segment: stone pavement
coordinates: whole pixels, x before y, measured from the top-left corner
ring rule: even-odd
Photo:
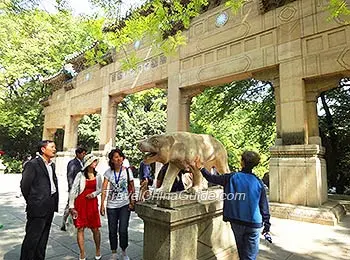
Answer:
[[[272,218],[272,230],[273,244],[269,244],[262,239],[260,245],[260,251],[258,259],[295,260],[304,260],[319,259],[323,260],[338,259],[350,259],[350,215],[346,215],[341,224],[335,227],[274,218]],[[21,176],[19,175],[0,175],[0,224],[4,225],[0,232],[0,259],[9,260],[15,260],[19,259],[21,244],[24,236],[25,216],[24,209],[25,205],[23,197],[15,198],[19,193],[19,183]],[[70,236],[67,232],[63,232],[59,229],[61,224],[62,214],[67,198],[67,188],[66,181],[64,176],[58,176],[59,180],[60,198],[60,212],[55,215],[54,222],[52,226],[47,251],[47,259],[56,260],[61,260],[78,259],[79,252],[75,237]],[[129,241],[128,254],[132,260],[142,260],[143,235],[143,223],[134,212],[132,213],[129,230]],[[106,218],[102,216],[102,260],[107,260],[110,256]],[[87,259],[93,259],[94,253],[94,245],[90,231],[86,230],[86,237]]]

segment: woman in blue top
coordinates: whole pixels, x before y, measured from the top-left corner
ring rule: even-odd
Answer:
[[[200,170],[204,178],[209,182],[224,186],[225,197],[223,209],[223,215],[224,221],[230,222],[235,238],[240,260],[256,260],[259,249],[259,238],[261,226],[265,226],[261,234],[268,235],[271,226],[269,208],[266,193],[263,183],[251,170],[260,163],[260,155],[253,151],[245,151],[241,157],[241,171],[236,173],[231,173],[219,175],[212,175],[208,170],[204,168],[198,156],[191,167],[193,171]]]

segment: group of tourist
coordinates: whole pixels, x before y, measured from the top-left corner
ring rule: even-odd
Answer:
[[[128,230],[130,211],[134,209],[135,200],[133,195],[135,191],[132,171],[122,165],[126,155],[119,149],[113,149],[109,154],[109,167],[102,177],[96,170],[98,158],[92,154],[86,154],[86,149],[79,147],[76,151],[76,157],[67,164],[67,177],[69,193],[69,199],[64,212],[61,230],[65,231],[67,219],[71,213],[77,232],[77,241],[80,252],[79,260],[86,260],[84,241],[84,231],[87,227],[92,231],[96,249],[95,260],[101,259],[101,253],[100,249],[101,239],[100,230],[101,224],[100,215],[104,216],[107,213],[110,246],[112,251],[112,260],[117,259],[118,236],[123,259],[128,260],[126,249],[128,245]],[[27,163],[22,171],[21,190],[28,206],[26,207],[27,215],[26,232],[21,250],[21,260],[44,260],[47,243],[54,212],[58,212],[58,189],[57,178],[54,165],[51,160],[55,156],[56,150],[54,142],[49,140],[40,141],[38,149],[38,156]],[[97,197],[101,193],[101,204],[99,209]],[[106,204],[107,210],[105,208],[105,200],[108,199]]]
[[[99,159],[92,154],[88,154],[85,148],[77,148],[76,157],[67,164],[67,175],[69,198],[64,212],[61,230],[65,231],[67,219],[70,214],[77,229],[77,241],[80,252],[79,260],[85,260],[84,231],[87,228],[91,229],[96,249],[95,259],[99,260],[101,256],[100,246],[101,240],[100,228],[101,224],[100,215],[107,215],[110,246],[113,260],[117,259],[118,237],[122,259],[129,260],[126,250],[128,246],[128,229],[130,213],[134,208],[135,204],[134,196],[135,190],[133,174],[130,168],[124,166],[125,155],[119,148],[114,149],[108,154],[109,168],[104,172],[103,177],[95,170]],[[246,193],[245,201],[224,200],[223,216],[231,225],[235,238],[240,260],[256,259],[258,253],[260,229],[264,226],[262,234],[269,238],[270,218],[268,203],[264,186],[262,182],[251,170],[259,164],[260,158],[256,152],[246,151],[241,156],[241,172],[222,174],[213,174],[203,167],[198,156],[190,166],[190,170],[194,172],[199,170],[208,182],[224,186],[224,193]],[[21,250],[21,260],[44,260],[47,243],[54,212],[58,212],[58,184],[54,165],[51,160],[55,156],[56,150],[54,142],[49,140],[39,142],[38,151],[38,156],[26,163],[23,170],[21,185],[21,190],[27,204],[26,208],[27,216],[26,231]],[[149,165],[141,163],[140,168],[141,193],[147,191],[149,185],[152,181]],[[181,181],[181,176],[185,172],[180,172],[174,183],[172,191],[180,191],[186,189]],[[157,187],[160,187],[167,168],[167,163],[161,169],[157,179]],[[99,209],[97,197],[101,193],[101,204]]]

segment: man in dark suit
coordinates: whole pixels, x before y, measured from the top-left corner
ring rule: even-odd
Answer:
[[[67,176],[68,188],[68,192],[70,192],[72,186],[75,178],[78,172],[80,172],[83,166],[82,161],[85,156],[87,151],[85,148],[80,147],[75,150],[76,157],[74,159],[70,160],[67,166]],[[65,209],[63,217],[61,229],[62,231],[66,231],[66,222],[69,215],[69,195],[68,197],[68,201],[66,206]]]
[[[54,165],[51,160],[55,156],[56,150],[55,142],[48,140],[39,141],[38,150],[39,155],[35,158],[26,163],[23,171],[21,183],[21,190],[27,204],[26,209],[27,214],[26,233],[22,244],[20,260],[44,260],[47,243],[54,212],[58,212],[58,184]]]

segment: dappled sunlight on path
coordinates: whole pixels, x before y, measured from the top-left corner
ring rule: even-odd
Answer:
[[[316,259],[325,260],[337,259],[342,260],[350,259],[350,215],[346,215],[343,219],[342,223],[335,227],[283,219],[271,218],[272,225],[271,229],[273,244],[270,244],[261,238],[259,259],[263,260],[267,259],[284,260],[312,260]],[[24,234],[25,218],[25,203],[23,197],[16,197],[19,193],[19,184],[21,175],[0,175],[0,224],[4,225],[0,232],[0,259],[9,260],[19,259],[20,249]],[[51,230],[47,251],[47,259],[58,260],[78,259],[78,247],[74,236],[70,236],[67,232],[60,231],[63,210],[67,201],[67,184],[64,176],[58,176],[59,182],[60,199],[59,212],[55,216]],[[128,250],[130,258],[134,260],[138,260],[142,259],[143,242],[143,221],[134,213],[132,213],[129,230],[129,236],[130,244]],[[101,244],[102,248],[103,260],[107,259],[110,254],[108,238],[107,224],[106,217],[101,218],[102,226],[101,230],[102,236],[102,240]],[[94,254],[94,246],[91,233],[87,229],[86,234],[86,240],[87,256],[91,259]]]

